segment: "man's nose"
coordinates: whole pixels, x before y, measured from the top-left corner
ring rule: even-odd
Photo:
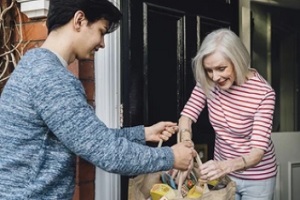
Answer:
[[[100,44],[100,48],[105,48],[105,43],[104,39],[102,40],[101,40]]]

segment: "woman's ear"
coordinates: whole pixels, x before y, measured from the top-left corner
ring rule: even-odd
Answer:
[[[77,32],[79,32],[82,25],[85,20],[86,20],[85,15],[83,11],[80,10],[78,11],[74,14],[73,20],[73,24],[74,28]]]

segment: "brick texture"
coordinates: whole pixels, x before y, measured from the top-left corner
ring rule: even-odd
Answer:
[[[15,15],[16,28],[14,30],[14,41],[15,45],[19,44],[18,49],[21,55],[25,53],[29,49],[41,46],[41,45],[47,36],[47,30],[45,22],[46,20],[45,18],[32,20],[27,18],[24,14],[20,13],[20,16],[16,10]],[[73,200],[94,200],[95,180],[95,167],[91,164],[84,160],[78,157],[76,164],[76,186],[74,195]],[[89,103],[93,106],[95,105],[95,85],[94,64],[93,60],[88,60],[86,61],[76,61],[69,65],[68,68],[73,74],[81,80],[84,86],[87,95],[87,99]],[[3,1],[0,2],[2,5]]]

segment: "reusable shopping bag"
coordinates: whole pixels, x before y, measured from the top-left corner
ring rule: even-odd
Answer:
[[[188,191],[183,192],[184,188],[186,188],[190,180],[183,180],[185,176],[187,178],[191,176],[186,176],[187,171],[179,171],[174,179],[177,179],[177,188],[174,188],[173,184],[170,183],[171,187],[164,184],[163,183],[162,179],[165,174],[169,172],[163,171],[159,172],[140,175],[129,179],[128,196],[128,200],[234,200],[235,198],[236,184],[227,175],[219,179],[214,187],[206,183],[202,183],[198,178],[197,172],[199,167],[202,163],[198,154],[195,160],[193,169],[196,180]],[[155,192],[159,193],[160,189],[165,192],[168,191],[166,195],[159,196],[155,197]],[[180,142],[180,136],[178,135],[177,141]],[[158,148],[161,147],[161,141],[158,146]],[[151,199],[151,191],[152,195],[155,199]]]

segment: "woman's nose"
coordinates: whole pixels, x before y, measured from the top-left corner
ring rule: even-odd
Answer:
[[[212,80],[215,81],[219,80],[220,76],[218,72],[214,71],[213,70],[212,76]]]

